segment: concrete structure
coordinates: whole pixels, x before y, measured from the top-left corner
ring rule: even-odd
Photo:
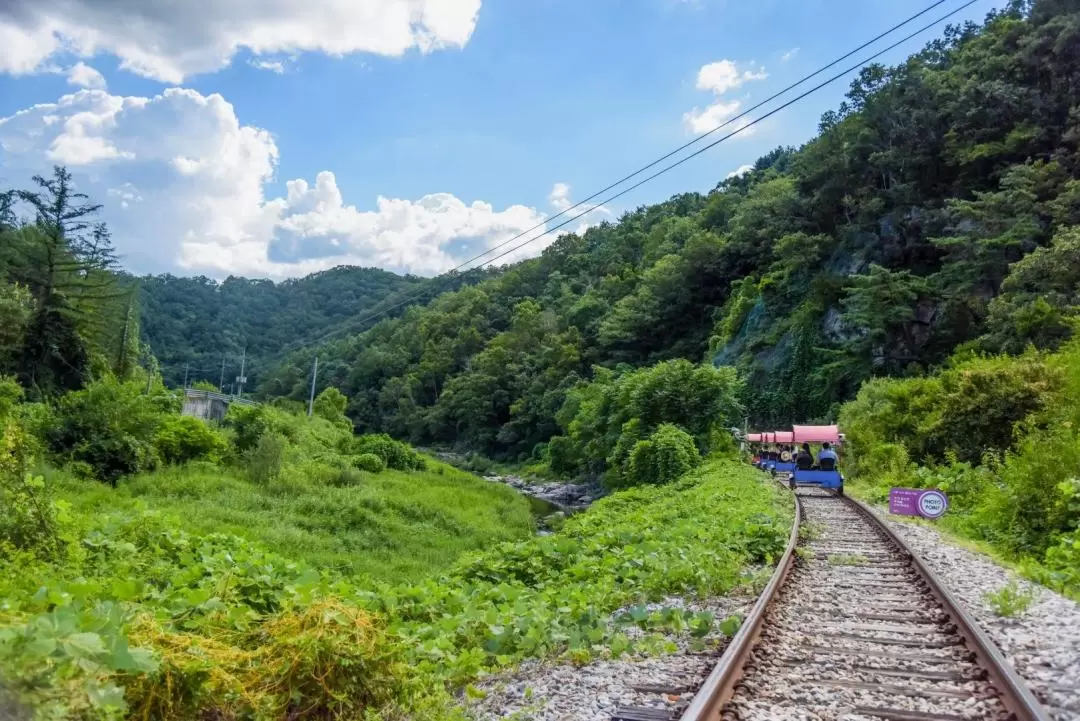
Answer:
[[[257,405],[255,402],[235,396],[209,391],[187,388],[185,392],[185,398],[181,414],[200,418],[207,421],[223,421],[230,404],[238,404],[252,406]]]

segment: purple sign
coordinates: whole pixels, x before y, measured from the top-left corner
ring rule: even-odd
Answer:
[[[939,518],[944,514],[948,506],[948,500],[944,493],[935,489],[923,489],[891,488],[889,496],[889,510],[890,514],[916,516],[934,519]]]

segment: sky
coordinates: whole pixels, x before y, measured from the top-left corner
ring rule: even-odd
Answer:
[[[31,187],[31,177],[65,164],[81,190],[100,203],[124,267],[135,273],[287,278],[347,263],[430,276],[447,270],[536,226],[506,249],[537,238],[498,261],[507,262],[537,254],[555,238],[541,233],[566,219],[552,217],[614,181],[708,131],[932,3],[930,0],[257,0],[5,0],[0,3],[0,188]],[[684,191],[706,192],[778,145],[800,145],[814,136],[821,114],[842,102],[850,75],[737,135],[644,186],[572,220],[561,232],[577,231]],[[959,6],[963,0],[949,0],[914,23],[847,62],[861,58]],[[880,62],[896,63],[940,34],[943,24],[883,55]],[[949,19],[981,21],[1002,0],[981,0]],[[782,99],[729,126],[728,131],[776,106]]]

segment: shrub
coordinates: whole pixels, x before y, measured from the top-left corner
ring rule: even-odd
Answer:
[[[679,427],[671,424],[664,424],[647,440],[639,441],[631,451],[622,479],[626,485],[647,484],[663,484],[682,476],[701,462],[701,457],[693,438]]]
[[[362,484],[365,478],[364,473],[356,468],[342,468],[329,479],[329,484],[338,487],[347,487],[356,486]],[[381,459],[379,461],[381,465]]]
[[[276,480],[281,475],[286,440],[281,434],[271,431],[260,436],[258,443],[247,455],[248,471],[253,481],[262,484],[266,484]]]
[[[161,458],[167,463],[180,464],[195,460],[220,461],[228,450],[225,439],[216,431],[198,418],[187,416],[169,416],[163,420],[154,438],[154,444]]]
[[[386,434],[370,434],[357,437],[353,444],[353,453],[360,454],[370,453],[380,457],[388,468],[405,471],[414,470],[423,470],[425,466],[424,460],[419,454],[406,444],[396,441]]]
[[[339,426],[352,429],[352,423],[345,414],[348,403],[347,397],[334,387],[328,387],[315,398],[313,404],[313,414],[329,421]]]
[[[4,509],[0,516],[0,556],[9,555],[12,549],[28,553],[46,560],[55,560],[61,553],[63,546],[59,534],[60,514],[65,506],[55,504],[48,491],[43,478],[32,474],[29,469],[32,462],[23,430],[9,420],[5,426],[0,426],[0,508]]]
[[[153,439],[168,407],[174,405],[171,396],[145,395],[142,383],[123,383],[110,376],[88,385],[82,390],[66,394],[58,403],[53,421],[44,431],[45,439],[51,451],[62,462],[76,461],[87,464],[96,478],[114,484],[121,477],[153,468],[158,461]]]
[[[384,460],[379,456],[373,453],[363,453],[354,458],[354,464],[360,469],[372,473],[379,473],[385,470],[387,466]]]
[[[1014,554],[1029,554],[1039,558],[1061,535],[1074,531],[1080,523],[1080,481],[1067,475],[1080,467],[1080,438],[1072,428],[1061,427],[1043,433],[1030,435],[1023,439],[1017,452],[1008,454],[1003,463],[994,469],[999,481],[978,509],[972,525],[975,531]]]
[[[245,452],[255,447],[263,436],[272,428],[269,409],[264,406],[243,406],[234,404],[230,406],[225,419],[225,425],[235,430],[235,444],[238,451]]]

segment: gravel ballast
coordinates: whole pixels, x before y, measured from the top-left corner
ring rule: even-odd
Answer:
[[[1025,680],[1056,721],[1080,721],[1080,605],[1036,584],[1025,581],[984,555],[962,548],[935,529],[890,517],[880,508],[874,509],[945,584],[949,590],[990,636]],[[1004,618],[997,615],[985,598],[985,594],[998,591],[1014,581],[1021,589],[1035,594],[1035,600],[1027,610],[1016,617]]]

